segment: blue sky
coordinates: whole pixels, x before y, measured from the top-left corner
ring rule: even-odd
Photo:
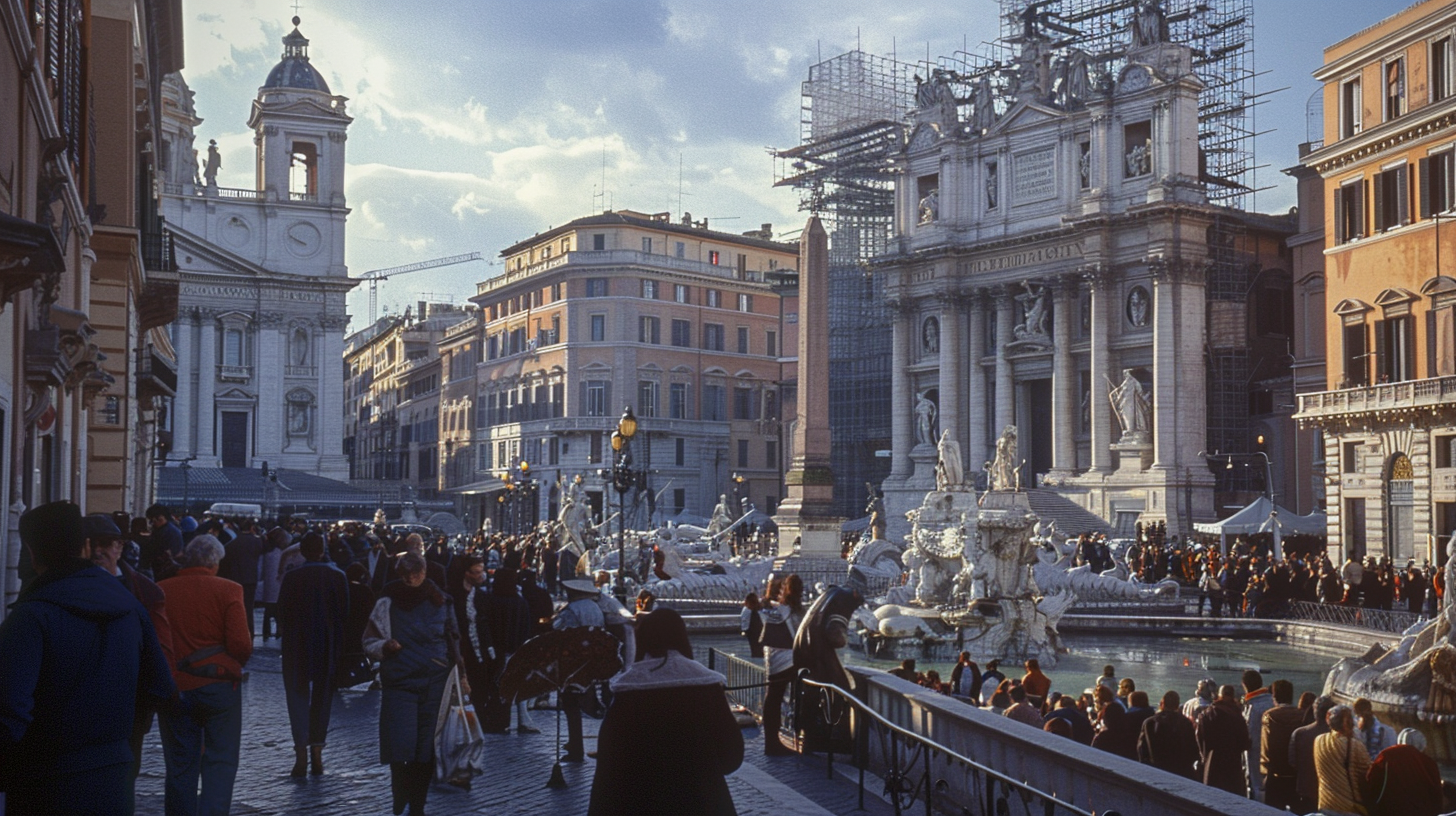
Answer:
[[[677,212],[680,177],[682,209],[725,230],[742,231],[771,221],[779,231],[795,231],[803,222],[795,193],[772,188],[773,166],[765,147],[792,147],[797,141],[801,85],[812,62],[855,48],[905,59],[950,53],[996,36],[996,0],[950,2],[839,0],[716,3],[680,0],[474,0],[468,3],[408,4],[370,0],[317,0],[300,10],[314,63],[336,92],[350,98],[348,257],[351,273],[475,250],[494,262],[500,249],[537,232],[605,207]],[[1297,162],[1297,145],[1306,140],[1305,110],[1323,48],[1408,6],[1407,0],[1254,0],[1259,90],[1286,88],[1257,109],[1258,144],[1259,184],[1279,186],[1258,195],[1257,210],[1283,212],[1294,204],[1293,187],[1279,171]],[[200,141],[215,137],[223,151],[222,185],[252,186],[252,140],[245,121],[258,85],[278,59],[294,8],[281,0],[185,0],[187,79],[196,94]],[[475,263],[408,276],[381,285],[381,302],[399,309],[428,292],[462,298],[501,267]],[[357,292],[350,303],[356,329],[367,319],[365,300]]]

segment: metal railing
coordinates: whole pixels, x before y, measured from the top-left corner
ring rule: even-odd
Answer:
[[[810,680],[805,669],[796,681],[806,693],[791,695],[802,704],[816,692],[823,696],[818,703],[827,710],[834,698],[853,708],[854,767],[858,770],[859,806],[863,810],[867,771],[873,763],[884,781],[884,793],[898,816],[923,799],[925,816],[933,816],[936,797],[952,789],[944,776],[957,771],[965,777],[961,789],[974,792],[973,801],[956,803],[956,809],[968,816],[1039,812],[1045,816],[1068,814],[1075,816],[1099,816],[1065,800],[1001,773],[928,738],[893,723],[850,692],[838,686]],[[826,751],[829,774],[833,774],[834,752]],[[1103,811],[1100,816],[1118,816],[1114,811]],[[806,712],[798,712],[797,716],[804,719]]]
[[[840,697],[856,710],[853,726],[855,750],[850,762],[858,771],[858,805],[863,811],[867,776],[872,769],[879,772],[884,782],[884,794],[899,815],[922,799],[926,816],[934,813],[936,795],[951,790],[943,775],[954,767],[969,778],[963,789],[976,791],[976,801],[946,808],[969,816],[1036,812],[1045,815],[1098,816],[1090,812],[987,767],[932,740],[894,724],[845,689],[800,677],[796,681],[804,691],[815,690],[822,694]],[[711,648],[706,650],[707,667],[725,675],[728,701],[761,716],[768,680],[764,664]],[[784,704],[783,735],[796,738],[795,723],[804,713],[796,711],[792,702],[806,698],[798,689],[791,689]],[[826,753],[827,771],[832,776],[835,754],[831,750]],[[1116,812],[1108,811],[1100,816],[1117,816]]]
[[[1335,604],[1327,604],[1298,601],[1290,604],[1288,619],[1326,623],[1368,629],[1395,634],[1401,634],[1417,623],[1428,620],[1425,616],[1404,611],[1384,610]]]
[[[709,647],[706,662],[709,668],[725,675],[727,695],[732,704],[741,706],[761,717],[767,682],[767,671],[762,661],[753,661]],[[787,716],[792,712],[786,711],[786,723],[791,721]]]

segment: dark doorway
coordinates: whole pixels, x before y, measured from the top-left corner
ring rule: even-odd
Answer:
[[[1448,544],[1453,534],[1456,534],[1456,503],[1450,502],[1437,502],[1435,518],[1436,530],[1435,552],[1431,554],[1432,563],[1438,566],[1444,566],[1448,558],[1447,551]]]
[[[1344,540],[1346,558],[1364,559],[1366,550],[1366,510],[1365,499],[1361,498],[1345,500],[1345,516],[1341,523]]]
[[[1021,455],[1027,459],[1027,468],[1022,475],[1023,487],[1036,487],[1036,476],[1050,471],[1053,465],[1052,386],[1052,379],[1029,380],[1024,384],[1026,401],[1024,412],[1031,433],[1021,436]]]
[[[247,468],[249,414],[245,412],[222,411],[220,432],[221,446],[221,463],[223,467]]]

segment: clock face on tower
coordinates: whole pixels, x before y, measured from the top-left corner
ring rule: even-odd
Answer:
[[[320,249],[322,236],[316,226],[306,222],[296,222],[286,228],[284,242],[289,253],[300,258],[312,257]]]

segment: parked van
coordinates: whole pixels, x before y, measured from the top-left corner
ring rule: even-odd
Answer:
[[[262,505],[242,503],[224,503],[215,503],[208,509],[207,514],[213,516],[232,519],[240,519],[261,520],[263,510]]]

